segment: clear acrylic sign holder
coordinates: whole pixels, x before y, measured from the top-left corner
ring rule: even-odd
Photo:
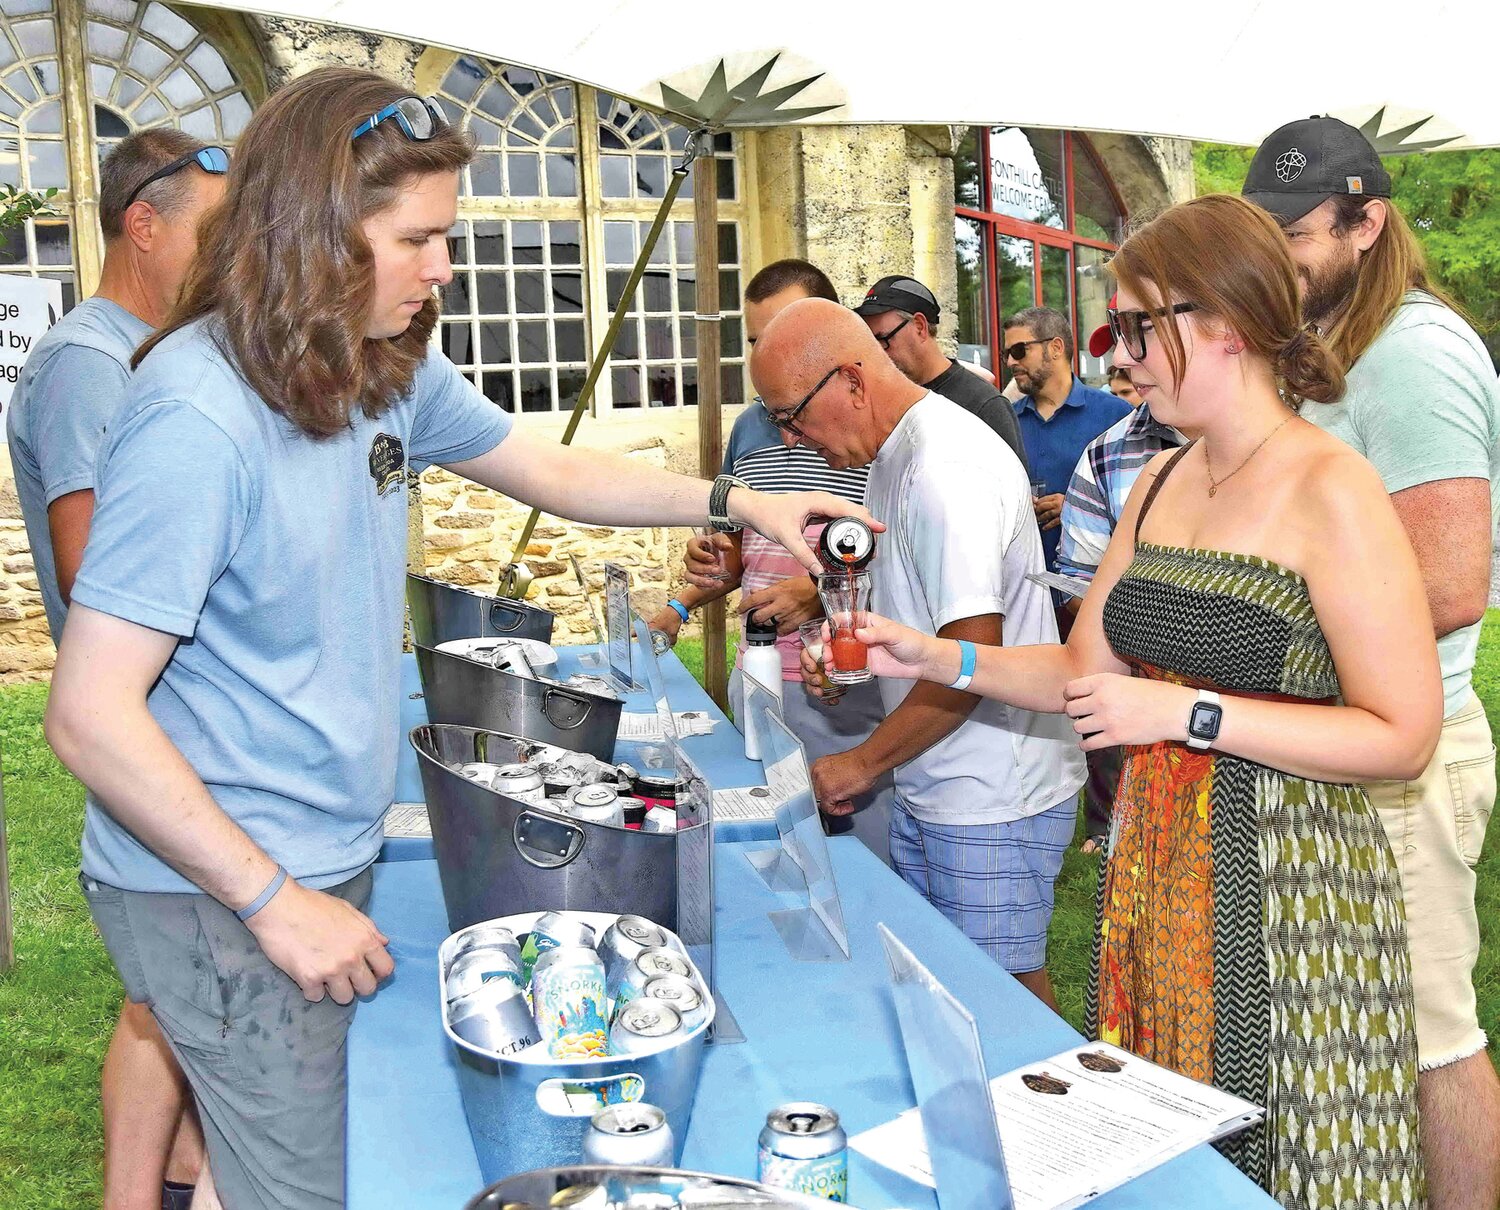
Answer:
[[[642,687],[634,680],[632,664],[633,635],[628,573],[617,564],[607,562],[604,566],[605,580],[605,609],[606,641],[605,652],[609,679],[616,689],[624,693],[633,692]]]
[[[876,925],[891,973],[893,995],[941,1210],[1015,1210],[975,1018],[883,923]]]
[[[795,771],[785,771],[773,761],[770,745],[771,721],[781,721],[781,701],[756,678],[746,675],[742,677],[744,686],[745,735],[754,734],[768,783],[775,798],[778,781],[784,793],[789,793],[795,787]],[[807,884],[800,868],[792,857],[781,830],[784,824],[790,825],[778,808],[778,842],[773,845],[757,847],[746,852],[747,859],[769,889],[779,893],[805,892]]]

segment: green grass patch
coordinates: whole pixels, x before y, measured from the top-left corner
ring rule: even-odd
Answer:
[[[17,944],[17,967],[0,977],[0,1203],[8,1210],[49,1210],[100,1203],[102,1141],[98,1103],[98,1074],[122,996],[118,980],[95,932],[76,881],[83,802],[82,788],[56,763],[41,734],[47,686],[31,685],[0,689],[0,740]],[[1093,921],[1098,862],[1075,849],[1069,851],[1056,890],[1056,908],[1049,941],[1049,964],[1063,1016],[1081,1028]],[[1500,1058],[1500,879],[1496,856],[1500,827],[1491,827],[1479,869],[1478,906],[1484,942],[1475,975],[1481,1024],[1491,1036],[1491,1055]],[[1474,682],[1496,732],[1500,730],[1500,610],[1490,610],[1481,640]],[[675,649],[689,669],[702,680],[703,650],[699,639],[683,639]]]

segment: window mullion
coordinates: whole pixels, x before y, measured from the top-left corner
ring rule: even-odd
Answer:
[[[62,97],[69,190],[72,202],[74,266],[77,277],[77,297],[81,300],[92,295],[98,286],[103,263],[103,242],[98,220],[99,181],[93,148],[95,141],[84,35],[85,0],[57,0],[59,68]]]
[[[608,299],[602,199],[602,173],[600,159],[597,91],[592,88],[578,84],[575,89],[575,126],[580,164],[580,191],[583,210],[583,247],[586,289],[586,338],[590,351],[605,338],[612,315]],[[607,369],[600,376],[589,406],[594,416],[611,415],[613,402],[613,378]]]

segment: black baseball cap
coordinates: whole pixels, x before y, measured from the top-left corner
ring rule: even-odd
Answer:
[[[854,308],[856,314],[867,317],[894,310],[925,315],[931,325],[937,325],[941,308],[934,294],[922,283],[910,277],[896,275],[882,278],[868,290],[862,303]]]
[[[1390,198],[1391,180],[1372,144],[1358,129],[1333,117],[1316,116],[1284,125],[1266,138],[1255,152],[1242,191],[1244,197],[1284,221],[1293,223],[1333,196],[1344,195]]]

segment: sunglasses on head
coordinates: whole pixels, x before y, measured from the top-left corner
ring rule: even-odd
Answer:
[[[447,121],[434,99],[406,95],[373,114],[353,130],[351,139],[357,139],[373,130],[386,120],[393,119],[407,139],[414,141],[426,141],[432,139]]]
[[[195,164],[204,171],[213,175],[225,175],[229,167],[229,152],[221,146],[209,146],[175,159],[145,178],[132,190],[125,205],[127,209],[148,186],[180,171],[191,164]]]
[[[1152,319],[1195,311],[1199,309],[1198,304],[1186,302],[1159,309],[1144,310],[1140,309],[1122,310],[1112,307],[1107,310],[1109,329],[1116,343],[1123,347],[1132,360],[1141,360],[1146,354],[1145,330]]]

